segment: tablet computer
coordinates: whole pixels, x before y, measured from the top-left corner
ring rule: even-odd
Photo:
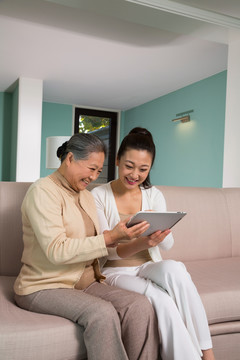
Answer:
[[[127,227],[130,227],[143,221],[147,221],[150,225],[150,227],[140,236],[147,236],[159,230],[163,231],[169,229],[170,229],[186,215],[186,212],[168,212],[148,211],[141,211],[134,214],[127,224]]]

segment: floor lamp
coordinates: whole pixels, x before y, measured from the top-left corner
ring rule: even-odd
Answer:
[[[52,136],[46,138],[46,168],[51,169],[57,169],[60,165],[60,161],[58,158],[56,153],[59,146],[61,146],[64,142],[69,140],[70,138],[70,136]]]

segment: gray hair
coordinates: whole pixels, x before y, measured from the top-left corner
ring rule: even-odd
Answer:
[[[79,134],[74,134],[71,138],[60,146],[57,150],[57,157],[61,160],[61,164],[65,159],[66,157],[69,152],[72,152],[75,160],[84,160],[88,159],[89,155],[92,153],[100,152],[104,153],[105,157],[107,151],[106,146],[100,138],[95,135],[88,133],[77,133]]]

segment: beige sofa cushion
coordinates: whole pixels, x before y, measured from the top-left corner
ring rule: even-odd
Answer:
[[[177,260],[186,261],[231,257],[232,255],[232,237],[229,211],[225,194],[224,189],[210,188],[172,187],[164,186],[158,186],[165,196],[168,211],[186,211],[187,215],[172,229],[175,241],[173,248],[166,252],[162,252],[163,257]],[[240,194],[240,188],[235,190],[235,194]],[[238,206],[235,210],[238,211]]]
[[[22,233],[21,210],[21,204],[27,190],[31,183],[0,182],[0,187],[0,260],[0,275],[17,276],[21,267],[21,259],[23,248]]]
[[[240,258],[238,257],[232,258],[220,259],[189,262],[185,262],[187,269],[191,275],[192,279],[196,285],[202,299],[208,318],[209,324],[215,324],[223,322],[225,323],[229,322],[229,326],[231,326],[230,322],[240,320],[240,281],[239,277],[240,271]],[[227,328],[228,324],[225,324],[225,332],[228,332]],[[239,323],[237,328],[234,329],[239,332]]]
[[[240,193],[240,188],[227,188],[223,189],[227,202],[229,216],[231,228],[232,250],[232,256],[239,256],[240,258],[240,249],[239,228],[239,215]]]
[[[76,325],[72,321],[56,316],[35,313],[18,308],[15,304],[13,298],[13,287],[14,277],[9,277],[1,276],[0,283],[0,358],[7,360],[55,360],[67,360],[86,359],[86,349],[83,340],[83,332],[80,326]]]

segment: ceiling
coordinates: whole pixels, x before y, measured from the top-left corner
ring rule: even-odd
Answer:
[[[227,69],[228,36],[229,28],[240,29],[240,1],[232,0],[184,0],[178,1],[160,0],[0,0],[0,42],[1,46],[0,67],[0,91],[8,91],[19,77],[43,79],[43,97],[45,101],[117,110],[125,110],[149,101]]]

